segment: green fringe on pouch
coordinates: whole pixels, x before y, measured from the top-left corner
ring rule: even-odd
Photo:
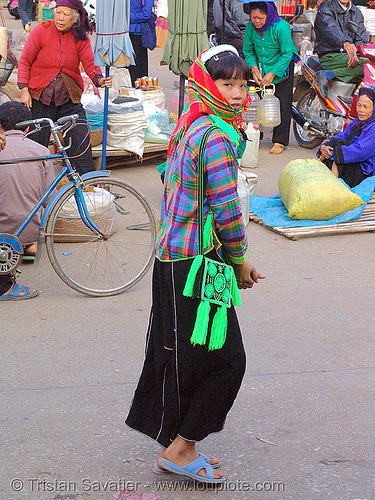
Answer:
[[[212,228],[213,214],[211,210],[210,212],[208,212],[207,218],[204,225],[203,236],[203,245],[204,249],[205,249],[209,248],[211,244]]]
[[[194,329],[190,340],[193,345],[199,344],[200,345],[205,345],[206,343],[208,330],[209,318],[211,307],[210,302],[202,299],[197,310],[197,314]]]
[[[183,295],[187,297],[192,297],[195,282],[197,273],[202,264],[203,260],[203,256],[201,255],[197,255],[194,259],[191,265],[187,278],[183,292]]]
[[[235,274],[234,269],[232,269],[232,284],[231,288],[232,302],[233,306],[237,307],[238,306],[242,306],[242,302],[239,291],[237,281]]]
[[[221,306],[217,308],[217,311],[213,319],[211,330],[210,339],[208,349],[211,350],[221,349],[225,343],[227,332],[227,326],[228,322],[227,317],[227,306]]]

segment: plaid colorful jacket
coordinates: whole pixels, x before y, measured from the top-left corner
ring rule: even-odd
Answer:
[[[195,257],[198,253],[198,232],[197,215],[198,193],[198,155],[200,142],[204,133],[213,124],[205,114],[196,120],[189,128],[174,153],[168,158],[165,174],[165,184],[162,203],[160,225],[156,243],[155,254],[160,261],[174,261]],[[223,247],[228,258],[234,263],[242,263],[246,261],[247,247],[247,239],[244,225],[242,220],[240,200],[237,191],[237,169],[236,150],[228,135],[218,128],[210,133],[206,144],[204,173],[205,177],[203,214],[205,222],[211,210],[213,214],[213,229],[210,245],[203,251],[207,253],[215,247],[220,255]]]

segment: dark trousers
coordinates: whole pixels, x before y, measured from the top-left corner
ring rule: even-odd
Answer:
[[[32,104],[32,118],[50,118],[55,122],[62,117],[73,114],[78,114],[77,126],[72,129],[65,137],[65,144],[67,145],[70,137],[72,141],[72,146],[66,151],[69,157],[72,165],[80,175],[90,171],[95,170],[91,147],[89,130],[87,126],[87,120],[85,111],[80,103],[76,104],[70,100],[66,103],[60,106],[56,106],[55,104],[45,105],[40,101],[33,99]],[[30,135],[30,138],[47,147],[49,142],[50,135],[50,131],[49,127],[44,127],[40,132]]]
[[[183,292],[192,259],[174,262],[162,262],[156,259],[154,264],[153,285],[153,303],[146,345],[146,358],[126,424],[154,439],[164,447],[168,447],[172,440],[178,435],[186,440],[199,441],[211,433],[220,431],[223,427],[226,417],[236,398],[245,371],[246,361],[239,325],[234,307],[228,308],[228,325],[226,341],[221,349],[208,351],[207,345],[193,345],[190,341],[200,300],[184,297]],[[211,308],[210,323],[216,310],[216,305]]]
[[[18,11],[19,9],[19,14],[22,20],[22,23],[23,27],[28,23],[31,21],[33,5],[33,1],[31,0],[19,0]]]
[[[350,188],[356,187],[359,184],[365,179],[372,176],[364,173],[360,163],[342,164],[336,163],[339,174],[339,178],[343,179]],[[331,171],[332,169],[333,160],[327,159],[322,161]]]
[[[289,145],[289,139],[291,118],[293,89],[294,69],[294,61],[292,60],[288,69],[288,75],[286,79],[280,82],[275,84],[275,96],[279,99],[280,103],[281,122],[279,126],[275,127],[273,131],[272,142],[281,144],[285,146]]]
[[[4,275],[0,275],[0,296],[6,293],[11,287],[13,283],[12,279],[11,281],[11,276],[10,274],[6,274]]]
[[[139,78],[141,78],[144,76],[148,76],[148,54],[147,49],[142,45],[141,35],[130,34],[130,38],[132,43],[135,54],[135,64],[128,67],[130,73],[132,85],[134,86],[134,82]]]

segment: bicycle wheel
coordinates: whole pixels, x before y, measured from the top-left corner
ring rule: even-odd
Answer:
[[[122,181],[103,176],[83,181],[83,191],[88,211],[93,222],[106,235],[105,239],[85,226],[79,215],[74,195],[75,186],[61,196],[49,214],[46,226],[46,244],[48,256],[55,271],[64,282],[77,291],[92,296],[108,296],[118,294],[132,287],[145,275],[153,260],[156,225],[152,209],[144,197],[132,186]]]

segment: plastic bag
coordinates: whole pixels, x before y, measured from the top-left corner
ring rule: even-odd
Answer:
[[[116,104],[112,101],[114,100],[109,100],[108,111],[109,113],[120,114],[124,114],[138,112],[142,112],[143,115],[143,105],[141,100],[138,99],[133,101],[120,103],[121,104]]]
[[[104,102],[98,96],[90,94],[82,94],[81,99],[81,103],[86,112],[86,113],[95,114],[102,112],[103,112],[104,108]]]
[[[101,113],[93,114],[87,114],[87,120],[91,127],[91,130],[98,130],[103,129],[104,116],[104,112],[99,112]]]
[[[147,117],[148,126],[145,130],[145,142],[157,143],[162,144],[168,144],[173,131],[175,127],[175,123],[171,124],[169,122],[169,116],[164,113],[158,112]]]

